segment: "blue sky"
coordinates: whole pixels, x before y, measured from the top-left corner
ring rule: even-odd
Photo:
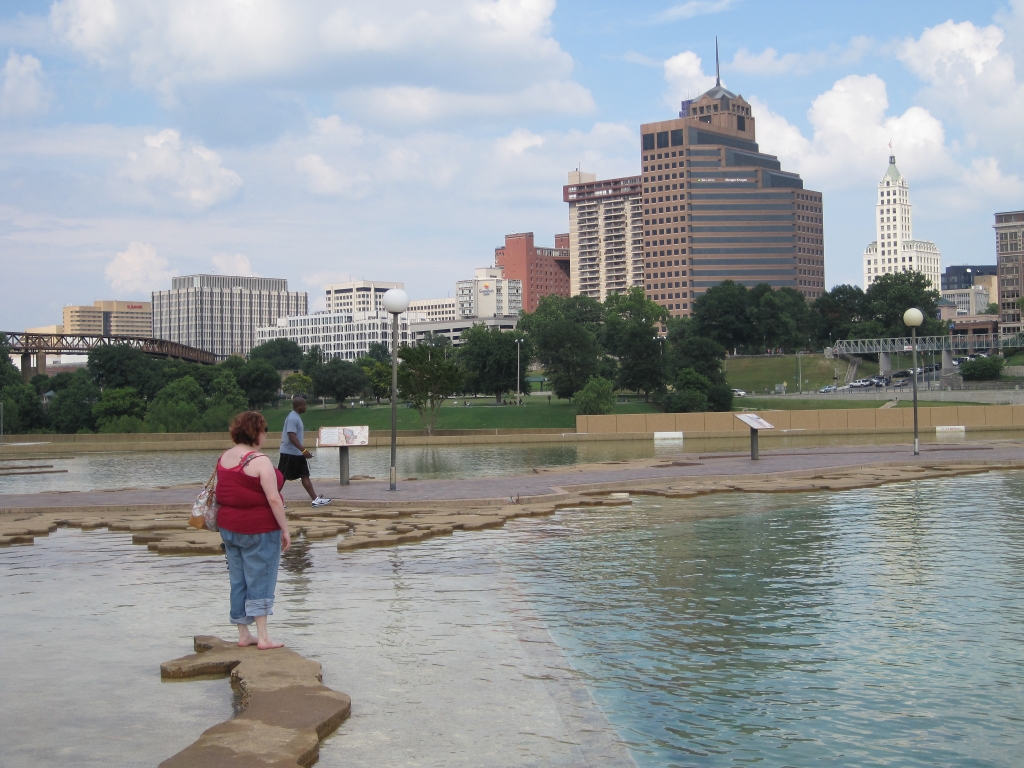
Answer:
[[[681,3],[529,0],[395,0],[370,4],[348,0],[64,0],[52,2],[8,2],[0,8],[0,326],[8,330],[59,322],[61,306],[104,298],[143,298],[178,274],[215,271],[285,277],[319,304],[324,282],[351,277],[404,281],[413,298],[450,295],[454,281],[489,263],[505,232],[534,231],[543,245],[568,226],[560,185],[577,165],[604,178],[637,173],[637,125],[675,115],[680,97],[704,90],[714,75],[714,37],[720,38],[723,83],[753,102],[760,145],[824,195],[827,284],[860,281],[860,253],[873,236],[874,186],[886,167],[890,139],[911,188],[916,238],[935,240],[946,264],[993,263],[992,212],[1024,208],[1023,86],[1016,73],[1016,58],[1024,58],[1024,3],[836,3],[693,0]]]

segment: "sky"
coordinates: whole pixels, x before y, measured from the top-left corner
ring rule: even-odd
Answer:
[[[714,83],[714,40],[720,40],[722,83],[752,103],[759,145],[824,196],[826,283],[860,283],[862,250],[872,240],[875,190],[892,150],[910,185],[915,238],[936,241],[944,264],[994,263],[993,212],[1024,208],[1024,71],[1018,83],[1015,60],[1024,60],[1024,1],[834,3],[754,0],[687,0],[683,2],[512,0],[73,0],[40,2],[5,1],[0,7],[0,330],[60,323],[62,306],[104,299],[144,299],[182,273],[254,274],[287,278],[291,289],[309,291],[312,309],[323,308],[323,284],[346,279],[402,280],[412,298],[446,297],[475,268],[488,265],[506,233],[532,231],[541,246],[569,228],[561,187],[575,167],[607,179],[639,173],[638,124],[675,117],[681,98],[698,94]]]

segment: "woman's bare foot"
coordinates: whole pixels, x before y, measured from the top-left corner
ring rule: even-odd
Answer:
[[[257,638],[253,636],[245,626],[246,625],[240,625],[238,647],[246,647],[257,644]]]
[[[264,650],[284,647],[284,643],[272,641],[268,636],[266,639],[259,639],[257,644],[258,650]]]

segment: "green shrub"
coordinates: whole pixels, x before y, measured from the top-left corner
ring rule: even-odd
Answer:
[[[981,381],[996,380],[1000,377],[1004,362],[1004,358],[993,356],[991,357],[979,358],[962,362],[960,366],[960,373],[965,381]]]
[[[670,392],[665,399],[665,411],[671,413],[704,412],[708,410],[709,402],[706,393],[691,389],[683,390]]]
[[[136,416],[126,415],[115,417],[109,417],[99,422],[98,433],[142,433],[147,431],[146,425],[144,421]]]
[[[613,412],[615,400],[614,388],[612,382],[604,378],[595,376],[590,378],[586,385],[572,396],[571,402],[578,415],[605,415]]]

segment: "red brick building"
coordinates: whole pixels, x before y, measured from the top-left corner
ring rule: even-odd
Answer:
[[[551,294],[570,297],[569,242],[569,234],[555,235],[555,248],[535,247],[533,232],[505,235],[505,246],[495,248],[494,265],[503,268],[505,278],[522,280],[522,303],[524,312],[534,312],[541,297]]]

